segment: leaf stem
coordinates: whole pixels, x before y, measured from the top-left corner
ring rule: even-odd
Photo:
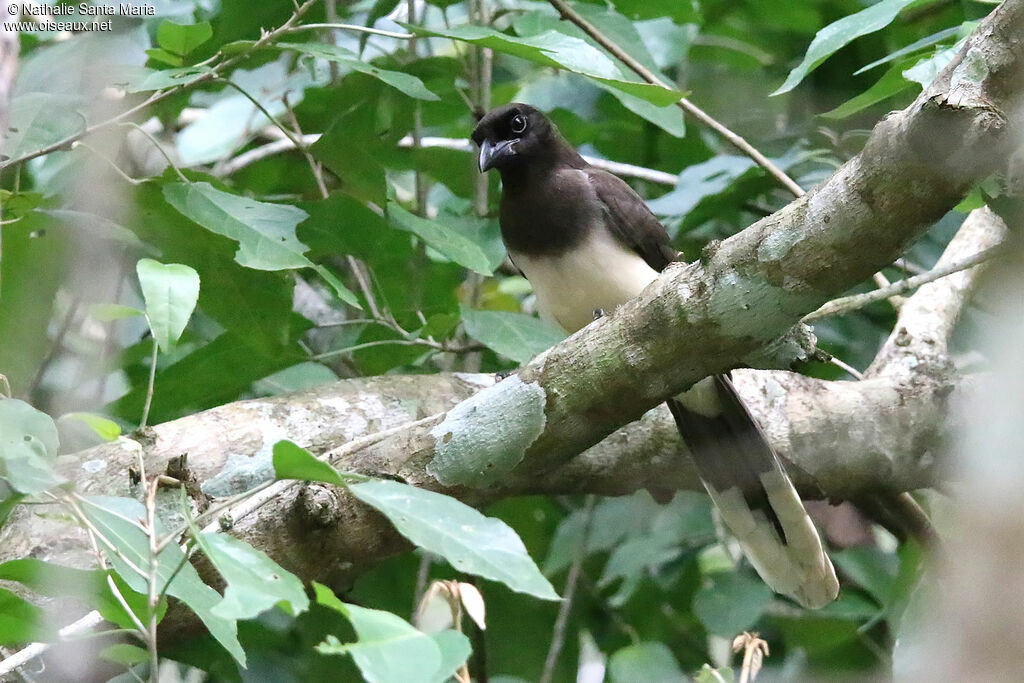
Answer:
[[[143,429],[147,426],[154,390],[158,351],[158,344],[154,335],[153,342],[153,348],[147,385],[146,397],[140,422],[139,429]]]

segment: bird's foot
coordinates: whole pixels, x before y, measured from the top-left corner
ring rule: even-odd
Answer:
[[[504,370],[494,373],[495,381],[499,382],[507,378],[516,372],[516,370],[513,369],[509,370]]]

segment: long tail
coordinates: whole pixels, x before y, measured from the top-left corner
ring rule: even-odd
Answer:
[[[783,469],[776,454],[738,396],[729,375],[719,375],[702,380],[687,392],[667,402],[680,431],[691,452],[699,475],[726,525],[736,537],[751,563],[765,582],[776,592],[789,596],[807,608],[820,608],[837,598],[839,586],[832,563],[824,551],[819,536],[790,479]]]

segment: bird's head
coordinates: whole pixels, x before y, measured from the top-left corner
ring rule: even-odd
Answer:
[[[519,103],[511,103],[492,110],[479,121],[472,134],[472,139],[479,147],[479,168],[482,173],[496,167],[499,171],[520,165],[529,159],[541,157],[550,151],[551,143],[558,137],[554,130],[553,125],[543,113],[531,106]]]

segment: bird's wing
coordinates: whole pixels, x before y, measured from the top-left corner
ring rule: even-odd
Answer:
[[[652,269],[661,272],[671,261],[679,260],[681,253],[673,247],[665,229],[638,194],[626,183],[615,175],[602,170],[591,167],[584,170],[603,207],[607,219],[606,224],[617,239],[641,256]]]

